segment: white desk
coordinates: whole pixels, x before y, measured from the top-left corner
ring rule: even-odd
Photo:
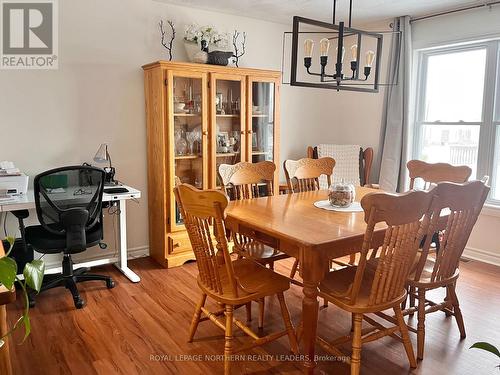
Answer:
[[[126,201],[132,199],[137,199],[141,197],[141,192],[134,188],[124,185],[122,185],[130,191],[130,192],[118,194],[103,194],[103,202],[117,202],[119,213],[118,219],[119,223],[119,255],[118,262],[114,262],[113,259],[105,258],[80,264],[80,266],[86,266],[90,267],[100,265],[112,263],[129,279],[133,282],[140,282],[140,277],[129,268],[127,262],[127,244],[126,221]],[[27,209],[27,210],[35,208],[34,194],[33,190],[29,190],[27,194],[19,197],[16,201],[0,203],[0,212],[7,212]]]

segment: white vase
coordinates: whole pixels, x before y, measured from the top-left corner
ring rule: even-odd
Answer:
[[[189,61],[191,62],[195,62],[195,57],[198,52],[201,52],[201,48],[198,43],[184,40],[184,44],[187,56]]]

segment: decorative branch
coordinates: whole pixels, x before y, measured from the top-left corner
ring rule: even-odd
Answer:
[[[238,47],[238,43],[241,33],[236,30],[235,29],[233,36],[233,40],[234,54],[233,54],[235,66],[238,67],[239,60],[240,56],[241,58],[245,53],[246,33],[244,31],[242,34],[241,51]]]
[[[166,35],[166,31],[164,29],[164,23],[162,19],[159,23],[159,27],[161,35],[161,43],[164,47],[164,48],[168,50],[169,56],[169,61],[171,61],[173,56],[172,55],[173,42],[175,38],[176,32],[174,26],[173,21],[169,20],[167,22],[171,29],[172,34],[169,42],[167,43],[165,39]]]

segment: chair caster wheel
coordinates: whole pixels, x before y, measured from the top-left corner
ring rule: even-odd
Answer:
[[[80,298],[74,301],[74,303],[76,308],[79,309],[83,308],[85,305],[85,301],[82,299]]]
[[[106,281],[106,285],[108,289],[114,288],[115,286],[115,282],[112,280],[110,279]]]

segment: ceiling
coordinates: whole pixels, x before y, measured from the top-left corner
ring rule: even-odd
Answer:
[[[326,21],[331,21],[333,0],[155,0],[161,2],[212,10],[232,14],[242,15],[278,23],[291,24],[293,15],[298,15],[309,18]],[[454,9],[467,5],[484,4],[486,0],[357,0],[353,0],[353,25],[368,23],[404,15],[409,15],[413,17],[420,16],[445,10]],[[337,0],[337,21],[343,19],[347,22],[347,13],[349,5],[349,0]]]

